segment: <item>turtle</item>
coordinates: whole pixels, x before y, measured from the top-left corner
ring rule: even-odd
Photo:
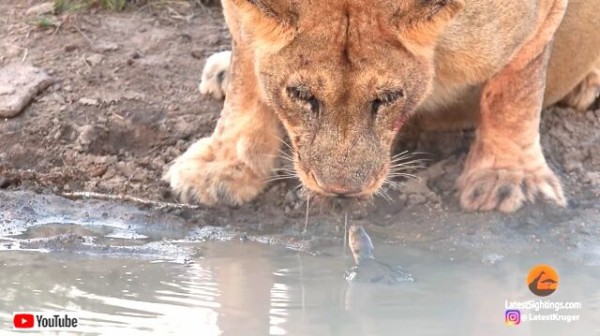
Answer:
[[[345,272],[344,276],[347,281],[352,282],[364,283],[397,284],[403,282],[410,282],[414,281],[413,276],[398,268],[390,266],[375,259],[373,252],[374,248],[372,241],[366,231],[362,226],[352,225],[349,230],[349,245],[355,264],[352,268]]]

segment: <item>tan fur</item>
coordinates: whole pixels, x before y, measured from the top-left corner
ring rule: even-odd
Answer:
[[[229,73],[228,69],[230,64],[231,54],[230,50],[212,54],[206,61],[199,86],[199,90],[201,94],[211,96],[216,99],[224,99],[229,81]]]
[[[579,110],[585,110],[599,98],[600,94],[600,58],[596,66],[566,97],[560,101],[562,104],[573,107]]]
[[[578,108],[590,103],[600,84],[594,63],[600,60],[599,0],[372,0],[340,0],[313,2],[280,0],[223,0],[224,13],[233,38],[233,54],[224,110],[214,134],[194,145],[171,166],[166,177],[175,191],[211,205],[220,202],[238,204],[250,200],[262,190],[274,166],[281,142],[281,124],[291,140],[296,171],[302,182],[312,191],[329,196],[369,196],[385,183],[391,168],[390,153],[395,135],[409,118],[429,129],[476,125],[476,136],[458,184],[461,205],[468,210],[486,210],[515,211],[525,202],[541,197],[561,205],[567,204],[560,182],[548,167],[541,151],[538,128],[541,108],[564,98]],[[227,63],[220,62],[222,71]]]

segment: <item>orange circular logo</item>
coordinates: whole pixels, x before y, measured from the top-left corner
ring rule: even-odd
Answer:
[[[544,297],[550,295],[556,291],[558,287],[559,283],[559,278],[558,274],[555,269],[548,265],[540,264],[533,267],[529,272],[527,278],[527,284],[532,293],[538,296]]]

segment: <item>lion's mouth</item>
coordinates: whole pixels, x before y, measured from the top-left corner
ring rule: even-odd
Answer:
[[[342,184],[325,184],[319,180],[312,170],[303,168],[302,165],[297,165],[300,167],[296,167],[297,175],[305,187],[313,193],[323,197],[331,198],[341,200],[367,200],[373,196],[381,187],[384,183],[389,172],[390,163],[386,163],[375,176],[369,178],[369,182],[358,187],[356,187],[357,184],[346,185]]]
[[[351,180],[352,176],[334,175],[338,181],[350,181],[345,185],[344,183],[332,184],[325,184],[320,181],[311,166],[305,162],[298,160],[294,160],[294,165],[295,175],[302,183],[304,191],[313,198],[322,200],[326,203],[338,200],[347,203],[359,203],[363,201],[372,201],[374,197],[381,196],[390,201],[389,189],[398,189],[400,182],[395,179],[411,179],[416,178],[416,171],[423,168],[427,159],[422,157],[426,153],[404,151],[390,157],[376,172],[365,178],[358,180]],[[366,183],[359,183],[365,180],[369,181]]]

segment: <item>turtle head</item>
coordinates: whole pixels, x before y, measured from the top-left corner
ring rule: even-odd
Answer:
[[[370,260],[374,259],[373,253],[374,247],[372,243],[371,239],[362,226],[352,225],[349,230],[349,246],[355,262],[358,265],[361,261]]]

